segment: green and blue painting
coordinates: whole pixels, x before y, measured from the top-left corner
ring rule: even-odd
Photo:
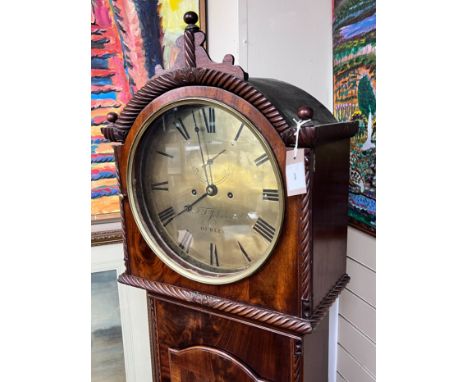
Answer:
[[[340,121],[359,121],[359,131],[351,140],[349,200],[349,210],[350,224],[355,227],[374,235],[376,231],[376,7],[375,0],[334,0],[333,19],[333,62],[334,84],[334,115]]]

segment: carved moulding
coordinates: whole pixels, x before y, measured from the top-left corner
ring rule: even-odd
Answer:
[[[298,266],[300,287],[299,288],[301,295],[301,313],[303,318],[309,319],[311,315],[312,294],[311,293],[312,263],[312,257],[311,253],[312,249],[311,242],[311,229],[312,221],[310,217],[311,213],[310,202],[311,195],[310,194],[311,187],[310,186],[311,179],[309,168],[311,152],[309,150],[304,154],[306,193],[301,196],[300,233],[300,246]]]
[[[311,325],[308,321],[292,316],[267,309],[238,302],[210,295],[204,294],[168,284],[151,281],[131,275],[125,274],[119,275],[119,282],[136,287],[138,287],[154,293],[174,298],[183,301],[198,304],[212,309],[250,319],[298,334],[303,334],[310,333],[313,329]]]
[[[294,347],[295,347],[293,355],[293,380],[294,382],[298,382],[302,381],[303,361],[303,341],[299,339],[294,341]]]
[[[248,80],[248,75],[240,66],[234,65],[234,56],[230,54],[225,55],[222,62],[220,63],[213,62],[203,46],[205,39],[205,33],[201,31],[197,30],[193,32],[186,30],[183,36],[180,36],[176,41],[176,45],[179,49],[179,53],[176,58],[174,65],[170,69],[165,70],[159,65],[156,66],[156,77],[169,73],[169,72],[188,67],[201,67],[214,69],[223,72],[229,73],[241,79]]]
[[[222,72],[209,68],[183,68],[153,78],[142,88],[138,91],[126,106],[116,121],[108,126],[101,129],[104,136],[109,140],[115,142],[124,142],[130,129],[138,115],[152,100],[173,89],[184,86],[197,85],[210,86],[220,88],[233,93],[244,99],[260,111],[269,121],[280,135],[289,129],[289,125],[275,106],[258,90],[249,83],[229,73]]]
[[[157,330],[150,330],[150,335],[149,333],[151,339],[150,343],[151,349],[151,354],[156,354],[156,358],[159,366],[160,364],[161,366],[159,347],[154,345],[159,343]],[[156,307],[154,299],[147,298],[148,308],[150,320],[150,324],[156,322],[156,318],[157,316],[156,311]],[[160,371],[157,367],[153,367],[153,381],[161,381],[160,375]]]
[[[306,320],[260,307],[234,301],[193,291],[173,285],[151,281],[125,273],[120,275],[118,281],[125,284],[144,289],[151,292],[183,301],[198,304],[222,312],[253,320],[301,335],[309,333],[316,327],[326,314],[329,308],[349,280],[349,276],[344,274],[337,283],[320,303],[314,311],[310,320]]]
[[[126,225],[125,215],[124,202],[127,196],[124,192],[119,195],[119,206],[121,222],[123,228],[122,231],[122,236],[121,236],[123,244],[124,256],[124,261],[126,272],[130,272],[129,262],[129,258],[127,242]],[[114,148],[114,156],[117,164],[120,162],[120,145],[116,145]],[[121,185],[121,178],[120,173],[119,166],[116,166],[116,177],[119,185]]]
[[[344,273],[337,282],[329,291],[325,297],[324,297],[313,311],[313,313],[309,321],[312,327],[316,328],[320,322],[326,315],[328,312],[329,308],[335,301],[341,292],[343,290],[350,280],[350,276]]]

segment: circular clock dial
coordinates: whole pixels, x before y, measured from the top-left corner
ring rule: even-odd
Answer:
[[[133,145],[129,165],[129,185],[131,206],[137,218],[137,223],[145,239],[158,256],[171,268],[189,278],[206,283],[219,284],[236,281],[254,272],[266,259],[271,252],[277,240],[283,219],[284,194],[280,174],[273,153],[257,130],[240,114],[221,104],[199,99],[179,102],[164,109],[142,128]],[[163,250],[158,241],[166,244],[171,250]]]

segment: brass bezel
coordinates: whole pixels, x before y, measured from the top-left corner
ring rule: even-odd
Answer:
[[[238,111],[224,103],[212,99],[196,96],[198,97],[185,97],[166,105],[150,116],[143,122],[133,141],[131,146],[127,164],[127,185],[129,204],[135,221],[142,236],[147,244],[159,259],[165,263],[169,268],[187,278],[204,284],[217,285],[229,284],[243,279],[253,274],[265,263],[272,253],[278,242],[281,233],[284,220],[285,200],[285,196],[283,178],[276,159],[276,156],[269,144],[260,132],[249,119]],[[133,181],[134,159],[139,143],[144,133],[154,120],[167,111],[175,107],[188,104],[203,104],[210,105],[214,104],[238,117],[254,134],[259,140],[270,158],[272,158],[272,167],[278,184],[280,219],[279,218],[280,225],[271,243],[267,249],[266,254],[260,261],[242,271],[231,274],[210,272],[196,267],[180,257],[170,248],[171,255],[167,253],[160,246],[149,230],[138,205],[135,194],[135,186]],[[176,261],[173,257],[177,257],[180,262]],[[181,265],[186,263],[188,267]]]

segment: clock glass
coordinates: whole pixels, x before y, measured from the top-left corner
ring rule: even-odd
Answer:
[[[284,194],[280,172],[272,151],[258,130],[240,113],[221,103],[202,99],[187,99],[172,104],[158,111],[141,128],[131,148],[128,170],[128,184],[130,204],[140,230],[151,249],[173,270],[191,279],[210,284],[223,284],[237,281],[251,274],[264,263],[275,246],[282,225],[284,206]]]

